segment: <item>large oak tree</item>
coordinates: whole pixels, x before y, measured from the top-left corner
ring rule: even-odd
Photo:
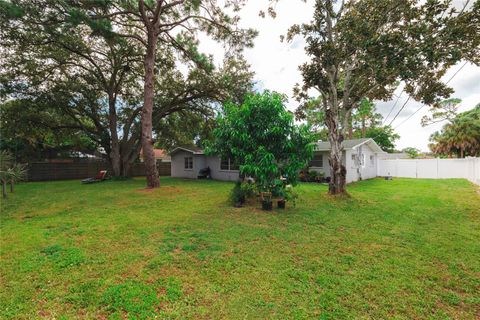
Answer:
[[[287,36],[290,41],[295,35],[302,35],[306,41],[306,52],[312,59],[300,67],[303,78],[303,85],[296,88],[295,93],[300,102],[307,103],[315,103],[318,110],[325,113],[325,123],[329,132],[328,136],[331,146],[329,161],[332,169],[332,177],[329,189],[329,194],[338,194],[345,193],[346,169],[342,162],[342,142],[347,135],[352,112],[363,98],[374,100],[389,100],[399,80],[405,82],[405,92],[416,100],[428,105],[434,105],[452,93],[451,89],[440,80],[448,69],[463,58],[478,64],[480,59],[480,42],[478,30],[480,21],[480,2],[476,1],[469,8],[468,3],[461,9],[452,8],[451,1],[435,0],[424,1],[410,0],[364,0],[350,1],[316,0],[314,6],[313,18],[310,23],[292,26]]]

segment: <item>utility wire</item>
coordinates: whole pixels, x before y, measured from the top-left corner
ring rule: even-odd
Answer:
[[[387,120],[391,114],[398,102],[403,92],[403,88],[396,100],[393,106],[388,114],[384,119],[382,122],[382,125],[386,123]]]
[[[421,105],[416,111],[403,121],[394,128],[395,129],[396,129],[403,124],[413,117],[413,116],[426,106],[427,105]],[[446,83],[447,84],[464,68],[467,63],[466,61],[452,76]]]

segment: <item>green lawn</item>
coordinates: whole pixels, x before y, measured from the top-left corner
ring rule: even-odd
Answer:
[[[163,178],[161,189],[150,192],[142,189],[145,184],[143,179],[87,185],[74,181],[20,184],[7,200],[3,200],[1,213],[0,318],[104,319],[109,318],[248,319],[274,318],[281,319],[442,319],[446,318],[473,319],[480,317],[480,197],[475,186],[464,180],[422,180],[398,179],[391,181],[376,179],[349,185],[350,200],[328,198],[325,185],[303,184],[298,187],[300,195],[296,208],[266,213],[254,208],[234,209],[226,201],[233,184],[213,181],[191,181]]]

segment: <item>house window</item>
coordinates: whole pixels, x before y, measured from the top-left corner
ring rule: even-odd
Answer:
[[[184,160],[185,160],[184,165],[185,169],[193,169],[193,157],[185,157]]]
[[[314,167],[323,168],[323,155],[321,154],[317,155],[314,155],[313,159],[309,162],[309,167]]]
[[[227,171],[234,171],[239,170],[239,166],[237,165],[232,161],[228,158],[229,159],[221,159],[220,168],[220,170]]]
[[[373,166],[374,166],[374,156],[372,155],[370,155],[370,165]]]

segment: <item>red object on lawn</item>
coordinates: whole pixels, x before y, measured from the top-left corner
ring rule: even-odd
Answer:
[[[91,178],[89,178],[82,180],[82,183],[86,184],[91,183],[100,182],[105,180],[106,178],[107,170],[101,170],[95,177]]]

